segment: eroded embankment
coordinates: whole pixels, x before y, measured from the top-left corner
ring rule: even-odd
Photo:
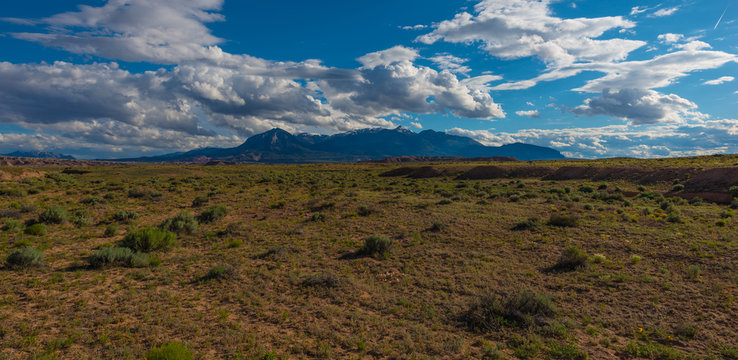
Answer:
[[[566,166],[558,168],[538,166],[479,166],[468,169],[448,167],[422,166],[420,167],[401,167],[385,172],[380,176],[402,176],[412,178],[424,178],[448,176],[458,179],[475,180],[509,178],[538,178],[542,180],[576,180],[605,181],[622,180],[644,185],[662,182],[677,182],[684,185],[683,191],[671,194],[689,199],[696,197],[715,202],[728,203],[733,199],[729,188],[738,185],[738,167],[711,168],[707,169],[691,167],[671,168],[623,167]]]

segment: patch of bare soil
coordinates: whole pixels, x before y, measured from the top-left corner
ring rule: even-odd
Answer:
[[[728,192],[730,187],[738,185],[738,168],[716,168],[704,170],[693,175],[684,183],[685,187],[685,192]]]
[[[467,171],[459,176],[459,179],[479,180],[482,179],[513,178],[536,178],[545,176],[551,173],[554,169],[547,167],[532,166],[510,167],[488,166],[478,166]]]
[[[397,157],[391,157],[375,160],[362,161],[359,163],[406,163],[429,162],[516,162],[520,160],[513,157],[505,157],[501,156],[489,157],[480,157],[472,158],[447,156],[401,156]]]
[[[25,178],[36,178],[44,176],[46,172],[36,171],[25,171],[18,175],[13,175],[6,172],[0,171],[0,181],[16,181],[21,180]]]
[[[404,176],[415,179],[430,178],[445,176],[455,176],[463,172],[463,169],[448,167],[440,168],[432,166],[424,166],[420,167],[403,167],[391,170],[379,175],[383,177],[395,177]]]

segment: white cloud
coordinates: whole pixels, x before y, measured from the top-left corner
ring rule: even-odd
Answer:
[[[470,137],[486,145],[493,146],[521,142],[561,149],[565,156],[575,158],[591,158],[621,156],[650,157],[709,155],[719,153],[738,153],[738,120],[730,119],[705,121],[693,124],[645,125],[636,129],[623,125],[587,128],[553,129],[525,129],[510,133],[495,133],[485,130],[470,130],[455,128],[446,131],[452,134]]]
[[[96,7],[81,5],[78,12],[61,13],[35,22],[51,27],[49,32],[29,32],[11,34],[17,38],[41,43],[47,46],[62,48],[73,53],[94,55],[110,59],[117,59],[134,62],[143,61],[161,64],[173,64],[188,61],[218,58],[223,54],[217,46],[222,40],[212,34],[204,24],[224,20],[223,16],[215,12],[221,9],[224,0],[110,0],[104,6]]]
[[[630,14],[631,16],[640,14],[650,10],[650,8],[643,6],[637,6],[632,8]]]
[[[657,11],[650,15],[648,16],[653,17],[664,17],[672,15],[677,12],[680,8],[679,6],[675,7],[661,9]]]
[[[717,79],[706,81],[702,84],[709,85],[719,85],[725,83],[734,81],[736,79],[732,76],[724,76]]]
[[[427,28],[427,25],[426,25],[418,24],[420,25],[408,26],[404,26],[400,27],[401,29],[406,30],[421,30]]]
[[[369,53],[357,59],[362,65],[362,69],[373,69],[380,66],[390,66],[398,63],[411,62],[419,57],[417,50],[412,49],[401,46],[396,46],[389,49],[370,53]]]
[[[463,59],[447,53],[437,55],[428,59],[436,64],[439,68],[443,70],[447,70],[453,73],[468,74],[472,69],[462,64],[468,62],[468,59]]]
[[[421,123],[417,122],[412,122],[409,124],[413,127],[418,129],[422,129],[423,127]]]
[[[536,56],[552,67],[559,67],[573,64],[577,62],[607,62],[625,59],[630,52],[644,45],[645,42],[618,38],[602,40],[596,40],[608,30],[619,28],[631,28],[636,25],[628,20],[618,17],[564,19],[552,16],[549,7],[551,0],[483,0],[475,6],[475,14],[464,12],[458,14],[451,20],[447,20],[437,24],[432,32],[416,38],[422,43],[431,44],[442,40],[453,43],[481,43],[483,48],[492,55],[504,59],[516,59],[525,57]]]
[[[586,99],[585,104],[569,110],[575,114],[592,116],[605,115],[630,121],[634,125],[665,123],[682,123],[685,117],[698,118],[702,115],[693,111],[697,105],[674,94],[665,95],[652,90],[628,89],[622,89],[618,91],[611,91],[606,89],[599,98]]]
[[[365,67],[360,70],[362,81],[345,81],[341,79],[322,79],[317,84],[333,108],[354,116],[385,116],[402,112],[409,112],[423,114],[442,112],[447,110],[454,116],[484,119],[504,117],[505,115],[500,106],[496,104],[482,83],[498,77],[487,75],[461,80],[447,70],[439,71],[423,66],[417,66],[410,61],[413,56],[386,56],[380,52],[371,54],[370,60],[364,59]]]
[[[672,84],[675,80],[685,76],[692,72],[717,68],[729,62],[738,62],[738,56],[724,52],[688,49],[658,56],[650,60],[638,61],[630,61],[613,64],[597,66],[577,65],[563,70],[558,73],[547,74],[552,79],[571,76],[585,70],[591,70],[605,72],[605,76],[588,81],[585,85],[573,90],[597,93],[607,89],[623,89],[628,88],[649,89],[665,87]]]
[[[540,118],[541,115],[540,114],[538,110],[527,110],[525,111],[517,111],[516,114],[517,115],[522,117],[523,116],[534,118]]]
[[[671,44],[671,43],[675,43],[679,41],[684,38],[684,34],[665,33],[667,34],[662,34],[658,35],[658,40],[664,43]]]

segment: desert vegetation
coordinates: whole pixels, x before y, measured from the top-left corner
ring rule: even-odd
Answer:
[[[738,231],[735,214],[737,187],[722,175],[710,184],[701,174],[717,168],[738,170],[736,156],[695,159],[571,161],[505,164],[504,168],[465,163],[423,164],[406,168],[391,164],[192,166],[163,165],[87,167],[76,173],[53,167],[33,168],[33,176],[0,184],[0,359],[191,359],[396,358],[419,359],[738,359],[738,305],[735,298],[738,281]],[[632,168],[636,175],[598,170],[592,178],[564,176],[583,166]],[[21,169],[0,169],[23,177]]]

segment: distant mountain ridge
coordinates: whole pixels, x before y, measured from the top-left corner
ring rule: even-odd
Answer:
[[[75,160],[75,157],[58,153],[46,151],[17,151],[1,155],[3,156],[14,157],[37,158],[62,159]]]
[[[327,136],[323,135],[299,134],[295,135],[278,128],[250,137],[242,144],[233,148],[206,148],[157,156],[118,160],[123,161],[160,162],[172,161],[181,162],[201,162],[218,161],[272,163],[354,162],[404,156],[429,157],[510,157],[520,160],[549,160],[566,158],[559,152],[551,148],[519,143],[493,147],[486,146],[470,138],[429,130],[416,133],[405,128],[400,127],[393,129],[367,129]]]

